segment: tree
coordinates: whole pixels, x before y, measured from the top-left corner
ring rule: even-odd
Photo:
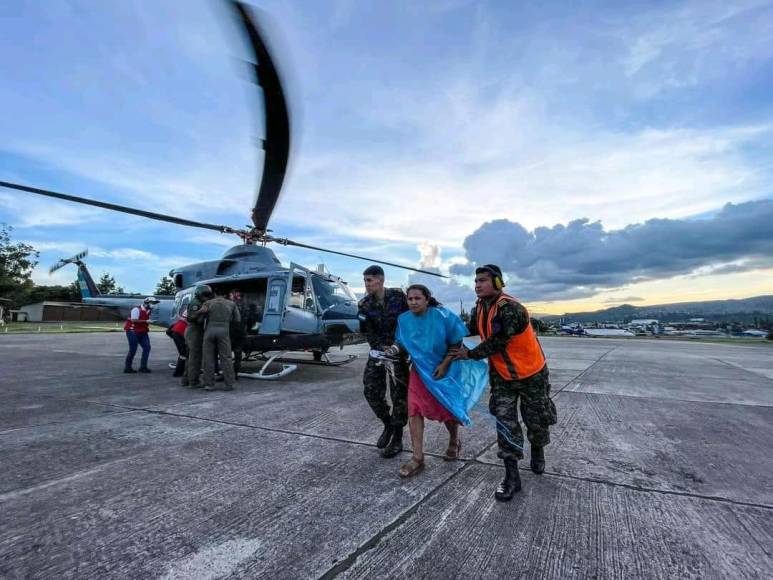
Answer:
[[[31,279],[32,270],[37,264],[38,252],[30,245],[19,242],[14,245],[11,241],[11,233],[13,228],[3,223],[0,227],[0,297],[11,299],[16,306],[23,302],[27,294],[34,285]]]
[[[155,292],[156,295],[167,295],[171,296],[176,295],[177,289],[172,279],[167,276],[163,276],[157,285]]]
[[[124,289],[118,286],[114,278],[108,273],[103,273],[101,277],[97,283],[97,287],[100,293],[105,294],[124,294]]]

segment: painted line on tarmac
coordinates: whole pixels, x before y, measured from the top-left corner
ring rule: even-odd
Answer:
[[[90,357],[97,356],[115,358],[119,357],[124,358],[126,357],[126,354],[119,354],[99,353],[93,352],[86,355]],[[70,354],[85,355],[82,351],[69,350],[63,349],[52,349],[48,352]]]
[[[106,415],[95,415],[93,416],[79,417],[61,421],[54,421],[14,427],[8,429],[0,430],[0,437],[12,433],[24,430],[34,429],[38,428],[65,425],[73,423],[79,423],[105,416]],[[110,416],[127,414],[137,411],[130,409],[125,409],[122,411],[116,411],[110,414]],[[88,401],[83,401],[87,403],[109,407],[115,406],[103,403]],[[69,400],[55,397],[48,397],[54,400],[66,401]],[[45,398],[48,395],[40,395]]]
[[[134,454],[133,456],[126,457],[108,462],[87,470],[81,471],[71,475],[46,482],[19,490],[7,492],[0,495],[0,503],[20,497],[65,483],[69,483],[99,472],[114,465],[126,462],[135,458]]]

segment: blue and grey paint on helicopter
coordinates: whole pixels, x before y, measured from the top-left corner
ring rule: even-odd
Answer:
[[[272,350],[314,350],[325,351],[331,347],[362,342],[363,338],[359,333],[357,299],[345,281],[319,267],[314,271],[294,263],[285,269],[269,247],[244,244],[230,248],[221,259],[197,263],[174,269],[168,274],[179,289],[175,296],[156,296],[160,301],[153,309],[150,323],[165,327],[174,323],[187,307],[197,286],[201,284],[209,285],[214,291],[226,295],[234,289],[241,293],[241,308],[246,335],[246,350],[253,352],[264,352]],[[82,259],[86,252],[60,262],[58,267],[71,262],[78,266],[78,281],[81,291],[83,302],[112,309],[127,318],[131,309],[142,301],[142,296],[116,295],[101,294]]]

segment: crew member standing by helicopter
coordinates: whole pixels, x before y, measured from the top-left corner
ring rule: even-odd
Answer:
[[[233,390],[235,379],[230,336],[232,324],[239,324],[241,320],[239,311],[235,303],[219,293],[215,298],[208,301],[204,306],[207,317],[207,322],[203,338],[204,372],[204,389],[209,390],[214,390],[215,378],[215,363],[219,356],[220,362],[224,377],[224,390]]]
[[[376,359],[368,357],[363,377],[365,398],[375,414],[385,424],[376,446],[382,450],[381,455],[385,458],[394,457],[402,451],[402,441],[403,429],[407,422],[407,388],[409,371],[407,361],[402,357],[394,363],[395,376],[390,386],[390,391],[392,406],[391,411],[386,399],[386,368]],[[365,334],[371,349],[383,351],[394,343],[398,317],[409,309],[405,293],[400,288],[384,288],[385,278],[383,268],[373,264],[363,272],[365,289],[367,294],[359,303],[359,316],[361,332]]]
[[[138,346],[142,348],[141,362],[139,372],[144,373],[149,373],[152,371],[147,366],[151,348],[148,334],[149,330],[149,320],[153,304],[158,304],[159,300],[153,297],[147,297],[140,306],[132,308],[130,315],[125,324],[124,327],[129,345],[129,351],[125,360],[124,373],[136,373],[132,366],[133,362]]]
[[[207,285],[198,285],[195,290],[193,297],[187,309],[188,317],[188,326],[185,332],[185,339],[188,350],[188,358],[186,366],[186,372],[181,380],[181,384],[190,388],[197,388],[201,386],[200,378],[202,362],[202,344],[207,311],[204,306],[205,302],[213,297],[212,289]]]

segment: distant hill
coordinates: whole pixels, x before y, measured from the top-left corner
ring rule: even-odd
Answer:
[[[769,319],[773,322],[773,294],[742,299],[733,299],[678,303],[647,306],[635,306],[627,304],[592,312],[568,313],[561,316],[552,315],[544,316],[543,320],[550,321],[562,318],[567,322],[591,323],[596,322],[628,322],[634,319],[657,319],[662,322],[687,320],[691,318],[702,318],[714,322],[731,322],[752,323],[756,319]]]

